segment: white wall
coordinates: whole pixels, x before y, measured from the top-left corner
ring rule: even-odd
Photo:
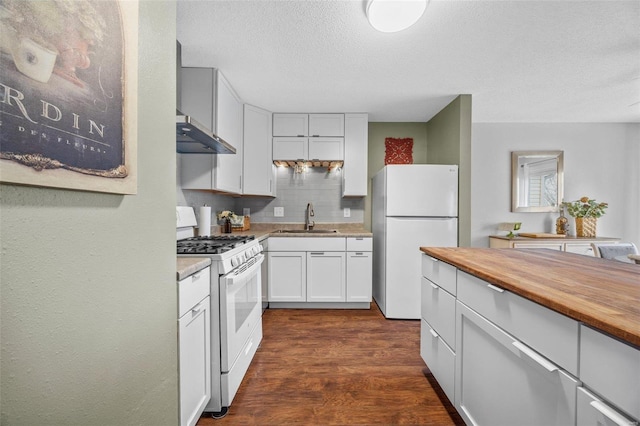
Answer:
[[[640,124],[592,123],[587,124],[577,123],[566,124],[562,123],[474,123],[472,130],[472,247],[488,247],[488,235],[495,234],[499,222],[523,222],[522,231],[535,232],[555,232],[555,221],[558,213],[510,213],[510,155],[511,151],[530,150],[564,150],[565,201],[573,201],[585,195],[610,204],[607,213],[598,220],[597,236],[617,237],[640,244],[640,181],[638,168],[640,164]],[[571,232],[575,233],[575,226],[570,217]]]
[[[139,7],[138,166],[138,195],[120,195],[0,184],[0,315],[1,352],[0,361],[0,424],[5,425],[172,425],[178,424],[177,301],[175,239],[175,70],[176,4],[171,1],[140,1]]]

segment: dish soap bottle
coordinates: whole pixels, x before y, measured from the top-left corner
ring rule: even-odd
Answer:
[[[564,201],[561,205],[560,214],[556,221],[556,234],[561,235],[567,235],[568,233],[568,221],[567,217],[564,216]]]

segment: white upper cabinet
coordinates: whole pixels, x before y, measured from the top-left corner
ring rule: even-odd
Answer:
[[[345,118],[344,114],[309,114],[309,124],[308,128],[310,137],[320,137],[324,136],[333,137],[344,137],[345,133]]]
[[[182,112],[193,117],[235,148],[236,154],[213,155],[209,154],[181,154],[181,184],[183,189],[199,189],[214,190],[231,193],[242,193],[243,123],[243,104],[229,83],[218,70],[210,68],[192,68],[188,67],[182,69],[180,75],[182,89],[181,94],[181,102]]]
[[[335,160],[339,161],[344,159],[344,150],[345,114],[297,114],[275,113],[273,117],[273,160]]]
[[[309,123],[308,120],[308,114],[281,114],[277,113],[273,115],[273,136],[275,137],[279,136],[288,137],[299,137],[308,136]]]
[[[308,138],[304,137],[273,137],[273,160],[296,160],[300,159],[305,160],[309,158],[308,142]]]
[[[242,170],[243,148],[243,104],[242,102],[222,73],[218,70],[217,75],[217,116],[218,126],[217,131],[219,136],[236,148],[236,155],[214,155],[217,160],[215,178],[215,189],[226,192],[242,194]]]
[[[326,160],[343,160],[344,152],[344,138],[338,137],[320,137],[316,138],[309,138],[308,159],[313,160],[313,159]]]
[[[308,136],[313,137],[344,137],[344,114],[340,114],[336,113],[332,114],[299,114],[277,113],[273,115],[273,137],[304,137]]]
[[[243,191],[244,194],[252,195],[275,196],[275,166],[267,159],[272,159],[272,113],[263,109],[250,105],[244,105],[244,138]]]
[[[367,196],[368,182],[367,176],[368,166],[368,114],[364,113],[344,114],[344,166],[342,172],[342,196]]]

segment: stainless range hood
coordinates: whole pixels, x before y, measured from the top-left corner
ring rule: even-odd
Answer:
[[[236,150],[230,143],[215,135],[211,129],[199,122],[189,115],[185,114],[180,111],[183,107],[190,111],[207,104],[212,105],[213,99],[211,96],[204,101],[197,100],[195,106],[193,101],[186,99],[182,100],[182,88],[183,88],[181,44],[176,40],[176,71],[177,83],[176,104],[177,108],[176,113],[176,149],[178,153],[191,154],[236,154]],[[199,93],[199,90],[191,88],[188,94]]]
[[[177,153],[212,154],[236,154],[236,149],[230,144],[214,134],[190,116],[183,114],[179,111],[176,112],[176,133]]]

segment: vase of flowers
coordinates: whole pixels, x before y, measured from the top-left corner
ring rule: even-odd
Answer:
[[[226,210],[227,211],[222,211],[217,214],[217,218],[219,222],[222,226],[222,233],[232,233],[232,220],[237,219],[237,215],[232,211]]]
[[[576,237],[596,237],[596,231],[597,219],[605,214],[605,210],[609,204],[602,202],[599,203],[595,200],[585,196],[576,201],[562,203],[567,209],[569,215],[575,218],[576,228]]]

